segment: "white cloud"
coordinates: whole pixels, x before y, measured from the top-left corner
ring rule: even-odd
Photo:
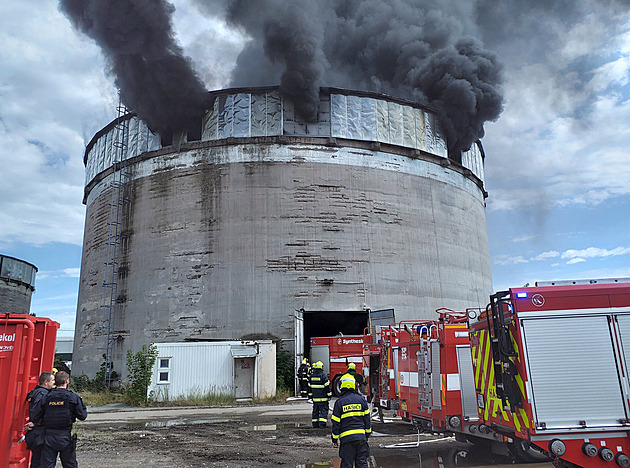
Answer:
[[[495,264],[496,263],[500,265],[514,265],[522,263],[526,263],[529,261],[527,260],[521,256],[501,256],[495,260]]]
[[[626,255],[630,254],[630,248],[620,247],[612,249],[605,249],[593,247],[591,247],[580,250],[569,249],[562,253],[561,258],[564,259],[570,259],[572,260],[578,258],[582,259],[593,258],[602,258],[614,256]]]
[[[541,261],[548,260],[550,259],[559,257],[561,255],[560,252],[554,251],[545,251],[547,252],[543,252],[532,258],[533,261]]]
[[[578,257],[574,258],[565,263],[568,265],[575,264],[579,263],[586,262],[586,259]]]
[[[80,278],[80,268],[65,268],[60,270],[48,271],[44,270],[37,273],[37,281],[41,280],[55,278]]]

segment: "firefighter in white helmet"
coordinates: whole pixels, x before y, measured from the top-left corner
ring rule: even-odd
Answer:
[[[332,416],[332,442],[334,447],[339,446],[339,455],[341,459],[341,468],[368,468],[369,446],[367,441],[371,433],[370,411],[365,399],[355,392],[356,388],[356,382],[353,376],[347,373],[341,377],[340,386],[342,393],[334,406]]]
[[[323,369],[323,364],[320,360],[313,364],[313,369],[309,378],[308,396],[313,401],[312,420],[312,424],[314,428],[323,428],[327,427],[327,420],[329,408],[329,401],[332,396],[329,380]]]

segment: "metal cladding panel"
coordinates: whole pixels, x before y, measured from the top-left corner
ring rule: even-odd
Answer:
[[[310,362],[313,363],[320,361],[323,363],[323,369],[326,374],[329,374],[330,370],[330,366],[329,364],[330,358],[330,354],[329,345],[315,345],[311,347],[311,351]]]
[[[214,101],[212,109],[208,110],[204,116],[202,124],[202,140],[214,140],[218,138],[218,134],[217,130],[218,126],[217,120],[218,110],[217,112],[218,104],[218,99]]]
[[[624,404],[608,318],[604,315],[526,319],[522,320],[532,394],[532,403],[536,425],[546,424],[547,429],[562,428],[581,428],[580,421],[584,421],[588,427],[607,426],[620,426],[619,420],[628,418]]]
[[[482,154],[477,144],[474,142],[469,151],[462,152],[462,165],[470,170],[477,177],[482,181],[485,181],[485,178]]]
[[[431,341],[431,377],[432,399],[432,407],[435,409],[441,409],[442,378],[441,373],[440,348],[440,343],[437,341]]]
[[[615,318],[620,337],[620,343],[623,363],[625,367],[624,372],[628,386],[630,387],[630,379],[629,375],[630,365],[630,314],[621,314],[615,316]]]
[[[215,395],[224,394],[233,394],[233,359],[230,348],[234,345],[241,345],[240,341],[233,342],[207,343],[155,343],[159,353],[154,368],[151,388],[155,393],[157,399],[205,395],[210,393]],[[170,358],[169,383],[165,384],[157,384],[160,358]]]
[[[469,420],[478,420],[478,410],[472,360],[471,348],[468,344],[467,346],[458,346],[456,347],[458,365],[462,403],[463,416],[469,418]]]

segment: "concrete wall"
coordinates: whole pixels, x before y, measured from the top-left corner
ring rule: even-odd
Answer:
[[[293,339],[293,310],[301,308],[308,310],[360,310],[364,307],[394,307],[397,319],[433,317],[435,309],[485,306],[491,287],[490,266],[482,189],[456,165],[442,166],[429,157],[411,157],[361,146],[321,145],[304,138],[284,138],[282,143],[273,138],[262,142],[224,144],[200,143],[178,153],[162,150],[134,163],[127,195],[130,199],[124,219],[118,286],[120,306],[115,323],[115,369],[122,369],[126,350],[137,351],[143,343],[195,339],[240,339],[248,336]],[[97,328],[100,322],[110,195],[110,175],[93,188],[88,196],[73,364],[77,372],[95,373],[102,359]]]

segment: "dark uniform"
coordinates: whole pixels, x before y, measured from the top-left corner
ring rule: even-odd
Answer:
[[[364,378],[362,375],[357,372],[355,368],[349,368],[347,372],[349,374],[353,376],[356,382],[356,391],[357,393],[361,393],[362,387],[364,383]]]
[[[315,428],[320,427],[324,428],[327,427],[327,422],[329,406],[329,401],[332,396],[332,394],[329,381],[327,376],[321,368],[314,368],[309,378],[309,385],[308,396],[313,400],[312,420],[312,424]]]
[[[298,367],[297,375],[299,380],[300,390],[300,397],[307,397],[308,393],[308,384],[310,369],[309,365],[304,362]]]
[[[72,426],[76,419],[85,420],[87,416],[87,410],[80,396],[64,388],[54,388],[47,396],[43,402],[40,413],[35,415],[36,419],[40,418],[46,430],[45,441],[41,456],[41,468],[55,468],[57,454],[59,454],[63,468],[77,468],[76,453],[76,437],[71,434]]]
[[[332,437],[333,443],[339,443],[339,455],[342,461],[341,468],[350,468],[354,465],[358,468],[368,468],[369,447],[367,439],[371,433],[370,411],[365,399],[352,390],[344,389],[341,396],[335,403],[332,416]]]
[[[43,386],[37,385],[34,389],[29,392],[27,396],[27,401],[29,405],[29,419],[35,426],[25,434],[25,441],[32,454],[30,468],[39,468],[40,464],[41,454],[44,442],[44,427],[41,421],[35,420],[35,415],[42,412],[40,408],[44,401],[50,390]]]

